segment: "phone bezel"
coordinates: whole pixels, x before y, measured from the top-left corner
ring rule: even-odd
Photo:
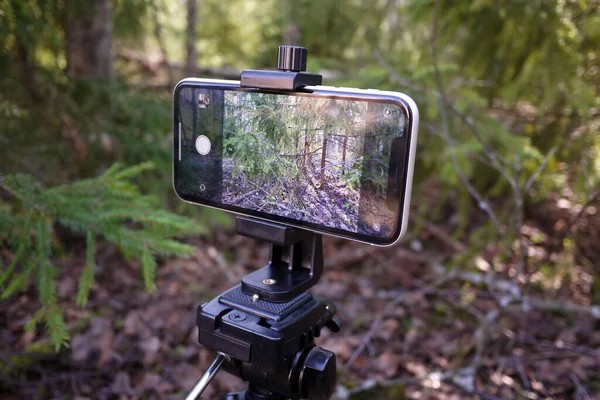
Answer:
[[[273,222],[285,224],[319,233],[379,246],[391,246],[404,236],[407,230],[417,137],[419,116],[417,106],[411,98],[402,93],[369,89],[341,88],[326,86],[307,86],[303,90],[295,92],[241,87],[239,81],[187,78],[178,83],[173,92],[173,187],[176,194],[181,200],[196,205],[200,205]],[[247,209],[203,199],[197,199],[178,192],[176,182],[177,178],[175,164],[178,160],[181,151],[178,138],[178,93],[184,87],[231,90],[243,92],[266,93],[350,100],[388,102],[395,104],[404,109],[407,116],[408,126],[406,131],[408,144],[408,156],[405,160],[403,182],[406,183],[400,201],[397,220],[393,235],[389,238],[380,238],[358,233],[351,232],[313,223]]]

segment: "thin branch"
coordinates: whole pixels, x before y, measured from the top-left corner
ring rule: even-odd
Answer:
[[[597,320],[600,320],[600,305],[594,305],[586,306],[558,300],[550,300],[528,297],[530,296],[525,296],[520,300],[521,306],[519,307],[525,311],[536,310],[550,312],[560,312],[566,314],[572,313],[585,314]]]
[[[47,208],[23,196],[19,193],[15,191],[8,185],[4,181],[0,175],[0,188],[4,189],[8,193],[22,202],[30,205],[34,208],[39,210],[42,214],[47,214],[48,212]]]
[[[382,68],[384,68],[389,74],[391,79],[395,82],[402,86],[414,91],[423,93],[432,94],[439,97],[439,93],[429,89],[415,86],[405,79],[398,74],[386,61],[382,55],[381,51],[377,49],[373,53]]]
[[[527,390],[531,390],[531,384],[523,365],[522,361],[521,356],[517,355],[513,355],[513,362],[520,377],[523,384]]]
[[[439,20],[439,0],[436,0],[435,4],[431,30],[431,46],[432,62],[434,70],[434,74],[437,87],[440,97],[443,102],[471,131],[477,140],[482,146],[486,155],[494,165],[494,166],[505,178],[514,189],[518,183],[514,178],[509,174],[505,167],[508,163],[494,151],[482,137],[472,120],[459,110],[458,110],[450,99],[444,87],[439,67],[437,47],[437,27]]]
[[[587,347],[573,344],[558,340],[554,342],[546,341],[542,341],[536,340],[532,338],[519,339],[519,342],[526,344],[529,344],[537,346],[549,347],[555,349],[563,351],[568,351],[581,354],[587,355],[593,357],[600,357],[600,349],[594,349]]]
[[[515,155],[514,166],[516,184],[513,189],[514,195],[514,207],[515,221],[514,232],[519,245],[519,251],[517,263],[517,271],[520,276],[525,276],[525,269],[527,261],[528,251],[527,240],[522,234],[522,229],[524,217],[524,201],[520,186],[518,185],[522,171],[519,154]],[[528,278],[526,283],[528,283]]]
[[[588,193],[587,198],[588,202],[593,196],[593,187],[590,174],[589,173],[587,168],[589,161],[587,161],[585,167],[581,169],[584,176],[586,185],[586,186]]]
[[[500,235],[502,238],[504,235],[504,230],[496,214],[487,201],[480,195],[463,172],[458,163],[457,157],[451,148],[449,153],[454,169],[458,177],[472,197],[474,197],[479,207],[489,216]],[[450,138],[447,118],[444,106],[440,101],[442,122],[444,128],[443,131],[446,138]]]
[[[540,174],[546,167],[553,155],[559,150],[560,146],[553,146],[550,150],[546,155],[542,162],[528,180],[524,188],[525,192],[529,191],[533,185],[535,181]]]
[[[582,207],[575,217],[573,217],[570,223],[563,229],[562,234],[559,239],[557,243],[562,243],[567,236],[571,230],[577,223],[591,205],[598,200],[600,200],[600,190],[599,190],[593,194],[589,196],[588,200]]]
[[[403,293],[398,296],[390,303],[388,303],[384,309],[377,317],[373,322],[369,330],[363,339],[363,340],[357,349],[353,353],[346,363],[344,367],[347,369],[351,367],[359,356],[362,354],[375,335],[378,331],[381,324],[386,315],[393,309],[398,305],[404,301],[405,295],[408,293]]]
[[[583,205],[581,209],[570,224],[567,230],[566,229],[567,233],[568,231],[571,227],[575,225],[585,212],[588,207],[597,200],[600,200],[600,190],[597,191],[597,192],[592,195],[588,197],[588,201]]]
[[[363,340],[357,349],[353,353],[345,365],[345,368],[350,368],[356,360],[364,351],[375,335],[379,330],[381,324],[390,311],[403,302],[407,296],[412,296],[430,293],[434,293],[437,288],[449,279],[449,275],[448,277],[442,277],[438,279],[429,286],[413,291],[407,291],[399,294],[392,302],[388,303],[382,312],[375,318]]]
[[[591,400],[592,398],[578,378],[574,373],[570,373],[570,379],[574,382],[576,389],[577,389],[576,394],[575,400]]]
[[[476,394],[480,397],[487,400],[497,400],[498,398],[479,391],[475,387],[474,380],[475,378],[473,369],[468,368],[459,369],[445,372],[435,371],[431,372],[420,377],[409,377],[380,381],[368,380],[349,390],[345,389],[338,391],[337,399],[348,399],[352,396],[378,388],[383,388],[404,385],[419,385],[423,387],[438,389],[442,383],[450,384],[470,394]]]
[[[155,39],[158,45],[159,50],[163,59],[163,62],[167,71],[168,81],[167,83],[170,88],[174,82],[174,77],[173,70],[169,61],[167,49],[165,45],[162,25],[160,21],[159,14],[159,8],[156,2],[150,2],[151,7],[154,26],[154,33]]]
[[[456,140],[451,137],[447,138],[441,133],[436,128],[433,124],[429,123],[420,123],[420,127],[424,127],[427,131],[434,135],[439,137],[446,141],[449,146],[457,147],[460,144]],[[490,167],[495,168],[488,158],[485,158],[480,155],[473,152],[467,149],[466,155],[477,160],[486,165]]]
[[[217,265],[221,268],[226,275],[229,281],[233,283],[239,282],[240,278],[234,273],[222,255],[213,246],[209,246],[207,250],[207,254],[211,259],[215,261]]]
[[[440,107],[440,112],[442,119],[443,133],[445,138],[450,138],[449,127],[446,111],[446,106],[451,104],[444,90],[438,65],[436,44],[438,13],[439,1],[436,1],[435,11],[432,26],[432,35],[431,46],[433,63],[438,90],[441,96]],[[479,207],[487,213],[502,238],[504,235],[504,230],[496,214],[490,206],[476,190],[462,171],[460,167],[453,151],[449,151],[453,166],[459,178],[468,191],[476,200]]]

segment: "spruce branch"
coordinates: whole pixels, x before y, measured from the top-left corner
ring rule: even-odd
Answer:
[[[78,287],[78,291],[76,300],[76,304],[81,307],[86,307],[90,289],[94,282],[95,258],[96,247],[95,240],[95,236],[93,232],[89,231],[88,230],[86,240],[86,265],[81,273]]]
[[[129,167],[116,163],[100,176],[50,188],[45,188],[30,176],[17,174],[0,176],[0,188],[16,201],[8,207],[0,207],[0,226],[13,226],[6,242],[14,254],[9,265],[0,272],[1,298],[7,298],[25,289],[33,278],[42,306],[27,325],[30,330],[39,323],[44,323],[52,341],[58,349],[68,343],[68,333],[57,297],[55,283],[59,271],[52,263],[53,225],[59,224],[72,230],[86,235],[86,264],[80,275],[76,302],[77,306],[85,306],[94,281],[96,239],[101,238],[117,246],[127,258],[139,260],[143,280],[147,289],[151,291],[155,289],[156,257],[160,255],[186,257],[191,254],[193,247],[175,240],[178,235],[199,233],[203,230],[196,222],[161,209],[158,198],[142,194],[135,180],[143,173],[154,168],[150,162]]]

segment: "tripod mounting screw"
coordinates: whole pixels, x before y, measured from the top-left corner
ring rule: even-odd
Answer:
[[[278,51],[278,58],[277,67],[279,70],[297,72],[306,71],[307,57],[308,52],[306,48],[297,46],[279,46]]]
[[[245,320],[247,319],[247,315],[244,313],[237,311],[232,311],[228,316],[229,319],[236,322],[240,322]]]
[[[308,354],[300,373],[300,387],[302,391],[303,398],[310,400],[329,400],[333,394],[337,385],[336,370],[336,357],[334,353],[317,346],[312,348]]]

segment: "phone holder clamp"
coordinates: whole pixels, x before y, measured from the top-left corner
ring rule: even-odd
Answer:
[[[209,302],[197,308],[198,343],[218,352],[218,357],[185,399],[196,400],[221,367],[249,383],[247,391],[223,395],[220,400],[281,400],[292,399],[329,400],[336,388],[336,358],[334,353],[315,345],[314,341],[325,327],[336,333],[341,329],[334,304],[314,297],[306,291],[317,283],[324,269],[322,235],[303,229],[246,217],[236,217],[236,230],[238,234],[266,242],[271,244],[270,260],[267,265],[245,276],[241,283],[225,291]],[[307,49],[295,46],[279,46],[277,71],[245,70],[241,75],[241,87],[292,91],[301,90],[306,86],[322,84],[322,75],[305,73]]]
[[[278,57],[277,70],[245,70],[241,73],[240,86],[245,87],[277,90],[294,91],[300,90],[306,86],[311,86],[322,85],[322,75],[306,72],[307,58],[307,49],[299,46],[279,46],[278,51]]]

